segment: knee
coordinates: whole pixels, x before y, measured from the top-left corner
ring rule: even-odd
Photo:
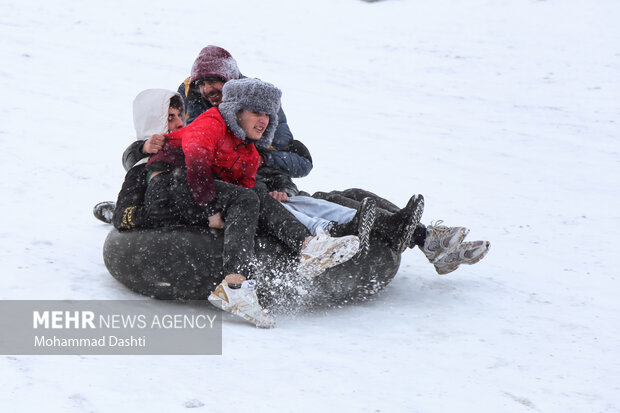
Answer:
[[[312,196],[312,198],[319,199],[327,199],[328,194],[325,192],[315,192]]]
[[[348,198],[357,199],[357,197],[361,196],[363,197],[370,193],[368,191],[358,188],[349,188],[340,192],[341,194],[342,195]]]

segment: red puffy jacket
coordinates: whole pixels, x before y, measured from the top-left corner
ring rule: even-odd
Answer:
[[[149,164],[160,161],[171,163],[174,166],[179,166],[180,158],[173,155],[175,148],[182,147],[187,168],[187,181],[196,203],[200,205],[206,204],[216,197],[213,179],[217,178],[229,183],[250,188],[256,184],[256,174],[259,164],[259,154],[252,142],[239,139],[227,127],[218,109],[214,107],[205,112],[198,117],[189,125],[166,135],[167,139],[166,146],[149,160]]]

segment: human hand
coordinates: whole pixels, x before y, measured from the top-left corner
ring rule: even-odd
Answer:
[[[222,218],[221,212],[218,212],[213,215],[209,216],[208,220],[209,222],[209,228],[222,229],[226,228],[225,227],[225,223]]]
[[[149,139],[145,141],[142,151],[148,154],[155,154],[161,150],[165,142],[165,137],[160,134],[153,134]]]
[[[273,191],[268,193],[272,196],[272,197],[280,202],[284,202],[287,200],[288,196],[285,192]]]

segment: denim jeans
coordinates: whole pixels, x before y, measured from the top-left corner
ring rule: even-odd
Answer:
[[[320,227],[326,232],[333,222],[339,224],[343,224],[351,221],[357,212],[356,209],[349,208],[341,205],[320,199],[304,196],[294,196],[289,198],[282,205],[288,210],[314,235],[316,235],[316,229]]]

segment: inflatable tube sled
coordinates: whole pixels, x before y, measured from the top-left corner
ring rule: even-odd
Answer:
[[[159,299],[205,300],[224,277],[222,266],[223,231],[199,227],[176,227],[172,228],[146,229],[120,232],[114,228],[108,235],[104,243],[103,254],[105,265],[113,277],[135,292]],[[258,272],[260,278],[257,291],[263,306],[275,308],[290,305],[328,305],[369,298],[384,288],[396,275],[400,262],[400,255],[394,253],[382,240],[372,240],[368,254],[357,261],[351,260],[328,270],[313,279],[298,276],[295,272],[296,257],[292,256],[285,247],[272,237],[257,236],[255,244]]]

